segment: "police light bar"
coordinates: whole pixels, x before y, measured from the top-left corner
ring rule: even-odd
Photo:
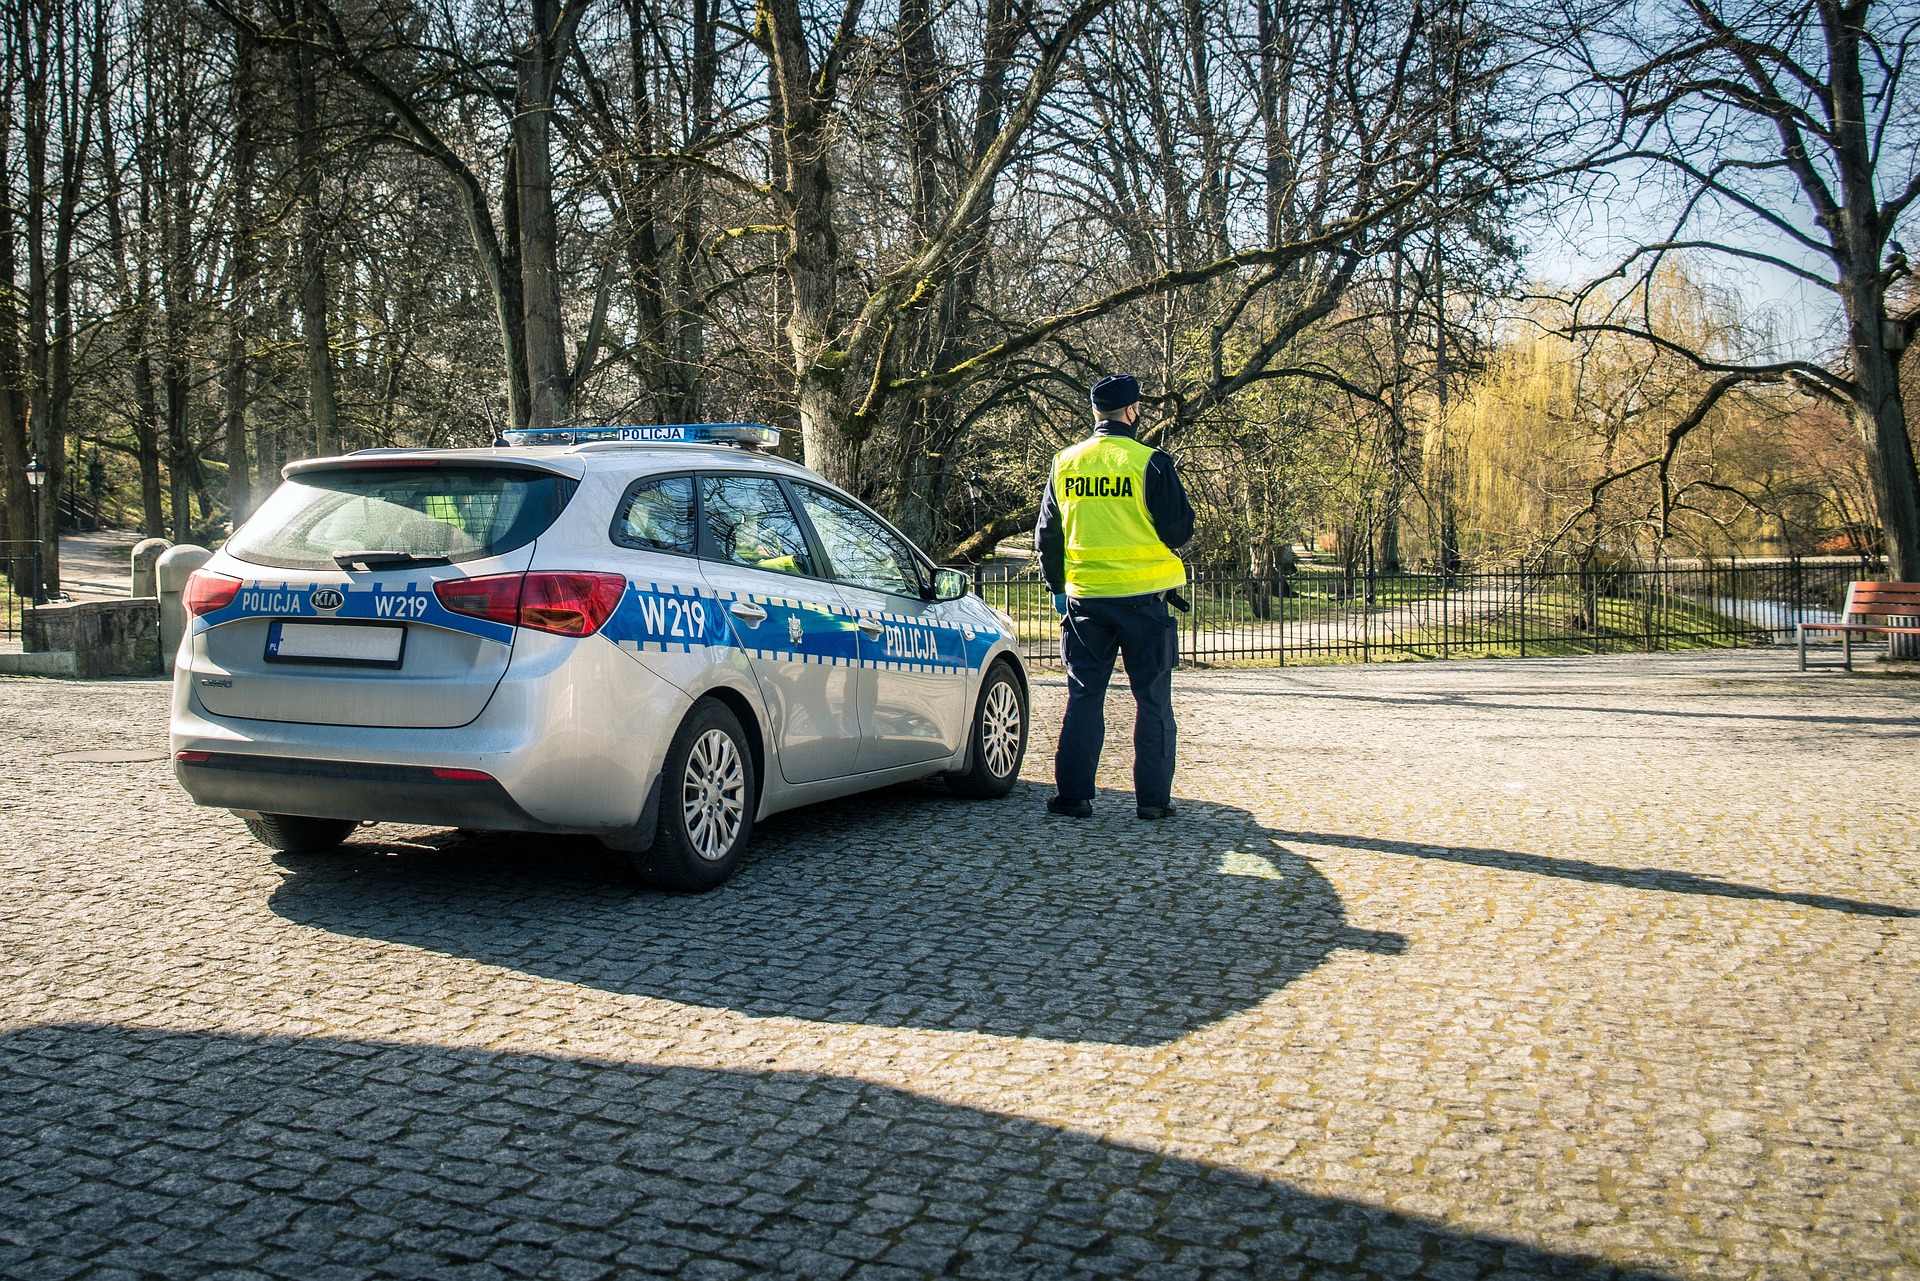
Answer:
[[[671,424],[648,426],[608,426],[584,428],[556,428],[511,430],[501,433],[504,443],[511,446],[566,446],[599,442],[707,444],[734,444],[752,447],[774,448],[779,444],[778,432],[771,427],[752,423]]]

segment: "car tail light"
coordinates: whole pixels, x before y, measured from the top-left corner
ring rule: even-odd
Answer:
[[[522,589],[524,574],[505,574],[435,582],[434,591],[441,605],[450,612],[511,625],[518,624],[518,605]]]
[[[185,612],[193,618],[219,611],[229,605],[242,587],[242,581],[225,575],[198,568],[189,576],[182,593],[182,602]]]
[[[619,604],[628,581],[622,575],[581,571],[531,571],[519,574],[495,575],[435,583],[435,593],[442,606],[451,612],[567,636],[582,637],[596,633]]]
[[[618,605],[628,582],[623,575],[587,572],[528,572],[520,601],[520,625],[567,636],[586,636],[597,632]]]

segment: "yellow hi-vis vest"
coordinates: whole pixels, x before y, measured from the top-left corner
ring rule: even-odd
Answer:
[[[1152,447],[1121,435],[1096,435],[1057,454],[1050,479],[1064,532],[1066,593],[1074,597],[1118,597],[1155,593],[1184,586],[1187,580],[1183,563],[1159,538],[1145,502],[1145,473],[1155,452]]]

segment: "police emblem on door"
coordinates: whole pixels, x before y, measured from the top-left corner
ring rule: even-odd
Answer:
[[[790,641],[797,646],[803,641],[803,625],[798,615],[793,615],[789,617],[788,630]]]

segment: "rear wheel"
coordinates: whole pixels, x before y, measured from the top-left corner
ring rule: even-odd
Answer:
[[[1000,661],[989,671],[973,718],[968,771],[947,775],[948,788],[957,796],[970,799],[991,799],[1005,796],[1017,781],[1027,739],[1027,703],[1022,689],[1010,666]]]
[[[717,887],[731,875],[741,859],[752,829],[755,784],[752,755],[737,717],[721,703],[708,701],[697,705],[680,728],[667,754],[662,776],[658,826],[652,846],[634,858],[637,873],[649,884],[672,891],[699,892]]]
[[[255,817],[242,818],[246,826],[255,839],[270,848],[290,854],[316,853],[335,848],[359,825],[356,821],[263,813]]]

